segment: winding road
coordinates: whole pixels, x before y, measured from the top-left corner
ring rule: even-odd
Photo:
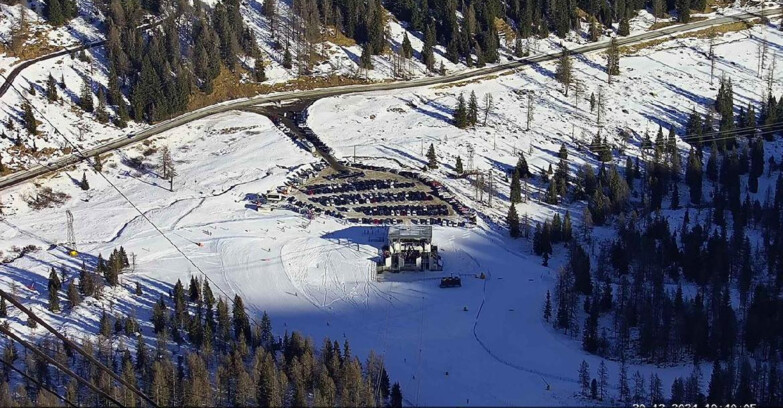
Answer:
[[[161,122],[142,131],[112,140],[97,147],[63,157],[48,163],[10,174],[0,179],[0,190],[8,188],[24,182],[59,170],[99,154],[105,153],[135,143],[196,120],[220,113],[266,103],[290,101],[304,99],[312,100],[346,94],[412,88],[457,82],[502,72],[557,59],[561,52],[552,52],[527,57],[509,62],[475,70],[458,72],[444,76],[420,78],[408,81],[339,86],[305,91],[294,91],[230,101],[195,110],[169,120]],[[681,32],[742,21],[748,22],[764,17],[774,16],[781,13],[781,7],[757,12],[748,12],[708,19],[685,24],[671,26],[652,31],[616,39],[619,46],[644,42],[667,37]],[[571,54],[583,54],[608,48],[610,41],[603,41],[570,49]],[[15,68],[16,76],[24,68],[44,59],[52,58],[52,54],[27,62]],[[0,87],[0,95],[11,86],[13,78],[9,76],[8,80]],[[94,47],[103,43],[97,42],[81,47]],[[67,53],[74,50],[64,50],[59,53]]]

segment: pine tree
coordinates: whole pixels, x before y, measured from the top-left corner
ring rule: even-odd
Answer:
[[[365,44],[362,48],[362,52],[360,58],[360,67],[364,69],[369,70],[373,69],[372,58],[372,54],[370,50],[370,44]]]
[[[48,283],[48,292],[56,292],[60,290],[62,286],[62,283],[58,275],[53,267],[52,267],[49,274]]]
[[[83,177],[80,183],[80,186],[82,190],[86,190],[85,191],[90,189],[90,187],[86,177],[86,173],[87,172],[83,173]]]
[[[512,180],[510,186],[510,200],[512,204],[522,202],[520,177],[519,172],[515,170],[512,176]]]
[[[292,56],[290,52],[288,43],[286,43],[285,52],[284,50],[282,66],[286,69],[291,69],[292,67]]]
[[[67,293],[68,305],[71,310],[81,303],[81,297],[79,293],[77,285],[72,282],[68,285]]]
[[[589,365],[584,359],[580,364],[578,373],[581,390],[583,396],[587,396],[589,392],[590,388],[590,380]]]
[[[678,16],[678,21],[682,23],[686,23],[690,22],[690,16],[691,0],[678,0],[676,1]]]
[[[625,17],[620,20],[619,25],[618,34],[621,36],[628,36],[630,33],[630,26],[628,17]]]
[[[620,370],[619,375],[618,382],[619,400],[628,402],[630,398],[630,390],[628,382],[627,368],[625,362],[626,361],[622,361]]]
[[[457,156],[456,162],[455,165],[455,170],[457,174],[461,175],[464,171],[463,164],[460,156]]]
[[[454,111],[453,118],[454,125],[459,128],[466,128],[468,125],[467,109],[465,100],[463,95],[461,93],[458,98],[458,102],[457,106]]]
[[[426,156],[428,160],[428,164],[427,164],[430,169],[434,169],[438,166],[436,153],[435,152],[434,145],[430,143]]]
[[[411,43],[409,39],[406,31],[404,35],[403,41],[401,46],[402,48],[402,56],[407,59],[410,59],[413,55],[413,49]]]
[[[93,97],[91,87],[91,81],[84,80],[82,86],[79,101],[79,106],[86,112],[93,112],[94,108],[93,101]]]
[[[529,169],[528,164],[525,157],[524,152],[520,151],[518,160],[515,166],[514,171],[519,174],[520,179],[526,179],[532,176]]]
[[[610,45],[607,51],[607,73],[609,77],[609,82],[611,82],[611,77],[615,76],[620,74],[620,70],[619,59],[620,58],[619,49],[616,38],[612,38]]]
[[[513,202],[509,207],[509,208],[506,220],[509,226],[510,234],[511,237],[516,238],[520,236],[520,229],[519,218]]]
[[[598,23],[595,17],[591,15],[590,21],[589,34],[589,38],[591,42],[597,42],[600,37],[601,33],[599,27],[598,28]]]
[[[23,113],[23,121],[25,125],[25,129],[32,135],[37,134],[37,122],[33,113],[31,105],[26,102],[22,105]]]
[[[604,360],[602,360],[599,366],[598,376],[599,380],[599,399],[603,401],[605,397],[607,391],[608,393],[608,371]]]
[[[100,87],[98,91],[98,105],[95,110],[95,114],[96,120],[100,123],[107,123],[109,120],[109,115],[106,108],[106,95],[103,87]]]
[[[544,318],[546,322],[549,322],[552,315],[552,308],[550,291],[548,290],[547,290],[545,303],[544,308]]]
[[[690,202],[697,206],[701,203],[703,178],[701,160],[695,150],[692,148],[688,156],[685,177],[686,183],[689,187],[690,197]]]
[[[47,88],[46,92],[47,98],[50,102],[56,102],[59,98],[57,89],[57,85],[55,80],[51,74],[49,74],[47,82]]]
[[[99,334],[107,338],[111,336],[111,319],[105,311],[103,311],[101,316],[99,324]]]
[[[427,25],[425,32],[425,37],[423,46],[421,54],[422,61],[425,65],[428,71],[433,71],[435,62],[434,55],[435,37],[435,33],[434,22]]]
[[[472,91],[468,102],[467,113],[467,118],[469,126],[476,126],[478,119],[478,101],[474,91]]]
[[[401,388],[398,382],[395,382],[391,389],[389,405],[390,408],[402,408],[403,404],[403,397],[401,392]]]
[[[50,290],[49,295],[48,310],[52,312],[59,312],[60,310],[60,306],[59,299],[57,291]]]
[[[5,302],[5,298],[0,298],[0,318],[6,318],[8,317],[6,301]]]
[[[260,56],[256,58],[255,63],[254,71],[255,77],[256,82],[263,82],[267,80],[265,69],[265,65],[263,60]]]
[[[556,78],[563,86],[565,96],[568,96],[568,90],[571,86],[572,82],[572,63],[568,52],[565,48],[561,54],[560,59],[559,57],[556,72]]]
[[[245,310],[242,299],[239,295],[235,295],[232,313],[232,317],[234,329],[234,333],[237,339],[240,339],[240,335],[244,337],[247,342],[250,338],[250,329],[249,318]]]

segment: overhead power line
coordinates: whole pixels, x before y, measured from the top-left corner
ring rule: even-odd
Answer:
[[[3,359],[0,359],[0,362],[13,371],[16,372],[22,376],[27,380],[35,384],[40,388],[48,392],[67,404],[69,406],[74,407],[78,407],[49,387],[41,383],[37,380],[21,370],[17,368],[12,364],[7,362]]]
[[[93,391],[107,399],[107,400],[120,407],[123,407],[123,405],[107,393],[83,378],[58,361],[41,351],[37,347],[22,339],[10,330],[2,325],[0,325],[0,332],[19,343],[26,348],[58,368],[71,377],[82,383]]]

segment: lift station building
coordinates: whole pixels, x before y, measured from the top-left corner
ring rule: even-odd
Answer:
[[[386,244],[382,250],[381,259],[378,263],[378,272],[389,271],[393,272],[408,271],[442,271],[442,261],[437,246],[432,245],[432,226],[426,225],[396,225],[389,227]]]

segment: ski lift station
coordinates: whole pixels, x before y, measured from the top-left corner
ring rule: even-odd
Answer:
[[[378,264],[378,273],[389,271],[393,272],[408,271],[442,271],[442,260],[438,252],[437,246],[432,245],[432,225],[395,225],[388,228],[387,242],[382,251],[382,258]]]

